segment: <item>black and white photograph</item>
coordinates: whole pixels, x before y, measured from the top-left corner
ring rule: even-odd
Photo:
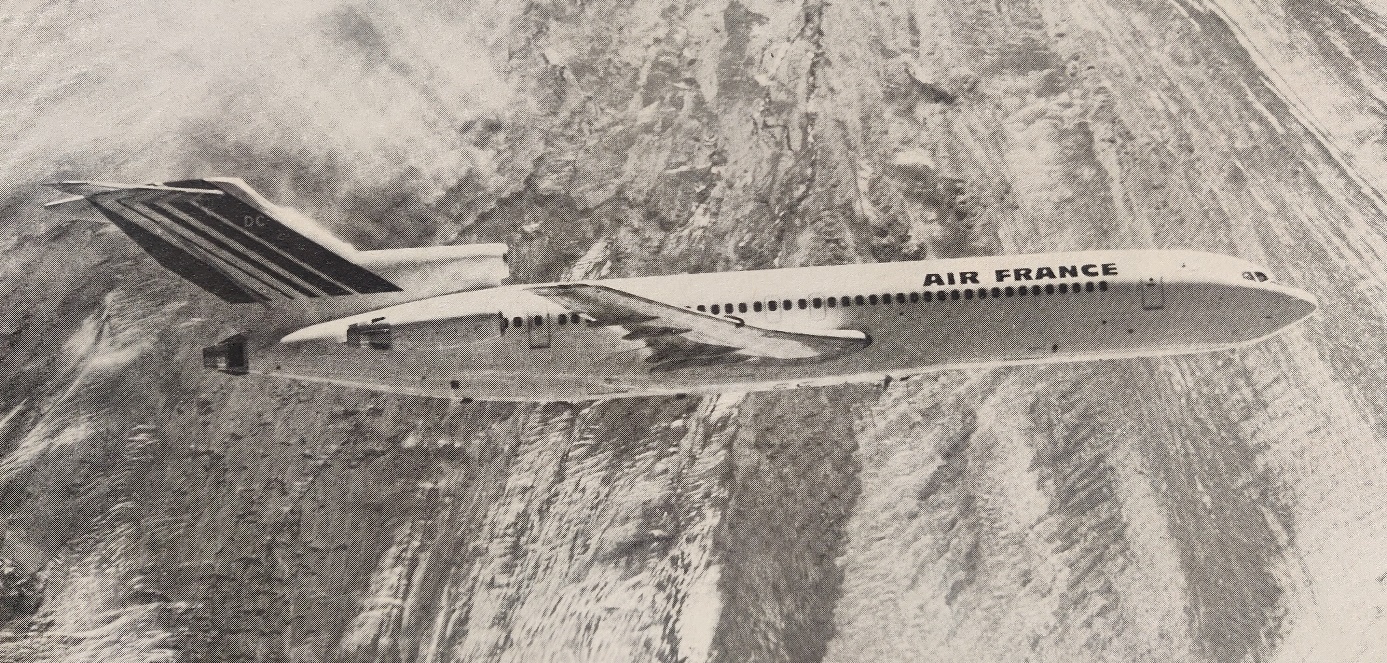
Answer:
[[[0,662],[500,663],[505,662],[813,663],[946,662],[1361,663],[1387,662],[1387,0],[466,0],[392,4],[375,0],[231,0],[227,2],[8,0],[0,23]]]

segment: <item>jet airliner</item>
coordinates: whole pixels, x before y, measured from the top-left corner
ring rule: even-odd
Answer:
[[[62,182],[52,185],[71,195],[48,205],[87,201],[167,268],[231,304],[261,303],[272,311],[265,328],[244,331],[203,349],[204,366],[234,375],[257,374],[460,400],[561,401],[780,389],[908,378],[924,372],[970,367],[1100,360],[1214,351],[1256,343],[1311,315],[1318,305],[1309,293],[1278,282],[1263,267],[1235,257],[1185,250],[1111,250],[861,264],[527,284],[508,283],[507,246],[492,244],[359,251],[291,208],[276,206],[236,178],[206,178],[155,184]]]

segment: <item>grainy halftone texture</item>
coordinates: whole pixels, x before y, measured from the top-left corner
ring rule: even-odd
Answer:
[[[457,3],[408,9],[384,2],[82,2],[11,0],[0,19],[0,386],[0,513],[6,518],[3,557],[47,577],[36,613],[22,572],[7,567],[0,659],[32,661],[639,661],[1374,661],[1387,659],[1387,383],[1387,236],[1382,232],[1387,149],[1381,137],[1387,26],[1382,5],[1335,0],[969,0]],[[1252,349],[1192,357],[941,374],[890,386],[574,405],[466,405],[201,372],[197,349],[256,321],[168,274],[95,214],[41,210],[40,180],[158,181],[217,175],[240,176],[274,201],[299,208],[363,249],[497,240],[511,244],[518,279],[632,275],[1094,248],[1196,248],[1249,258],[1320,297],[1319,317]]]

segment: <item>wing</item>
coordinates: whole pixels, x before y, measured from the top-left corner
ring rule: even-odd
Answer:
[[[592,326],[621,326],[629,332],[622,338],[642,341],[654,351],[645,360],[657,371],[753,361],[759,363],[794,363],[822,361],[860,350],[872,342],[869,336],[857,330],[815,330],[811,332],[775,330],[748,325],[736,319],[714,316],[685,309],[602,285],[576,283],[534,286],[531,291],[588,317]]]
[[[401,288],[353,261],[356,251],[307,218],[288,208],[274,206],[243,182],[233,178],[208,178],[157,184],[126,184],[76,181],[60,182],[50,185],[72,195],[48,204],[59,205],[86,200],[168,269],[229,302],[238,303],[393,292]]]

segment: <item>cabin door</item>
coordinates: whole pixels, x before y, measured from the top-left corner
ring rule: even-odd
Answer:
[[[1163,278],[1159,277],[1148,277],[1142,282],[1141,289],[1142,305],[1144,310],[1155,310],[1162,309],[1165,305],[1165,295]]]
[[[550,348],[552,340],[552,316],[545,314],[534,314],[529,317],[526,324],[528,335],[530,349]]]

